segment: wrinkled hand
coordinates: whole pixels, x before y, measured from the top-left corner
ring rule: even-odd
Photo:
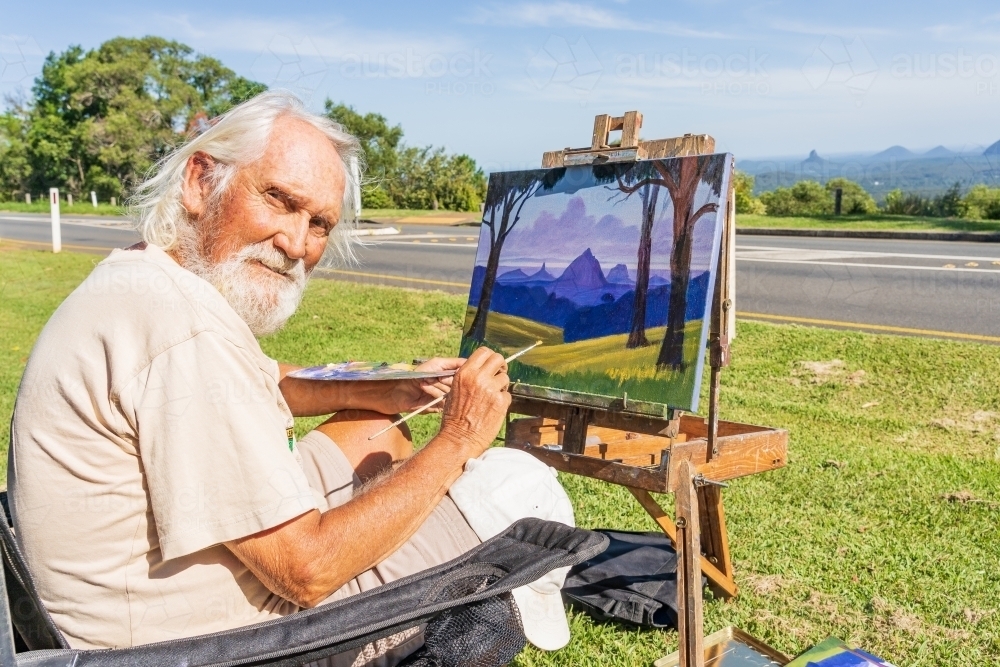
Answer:
[[[392,387],[386,392],[381,405],[377,406],[377,410],[385,414],[392,414],[404,412],[411,412],[425,405],[432,400],[449,392],[453,382],[453,376],[439,378],[432,378],[421,380],[405,380],[392,382]],[[462,358],[433,358],[419,365],[414,369],[421,371],[449,371],[458,369],[467,361]],[[441,411],[440,406],[427,410],[428,413]]]
[[[507,390],[510,381],[507,372],[507,365],[503,356],[481,346],[469,358],[454,377],[451,390],[444,406],[440,436],[465,449],[469,459],[477,457],[489,447],[499,432],[511,402],[511,397]]]

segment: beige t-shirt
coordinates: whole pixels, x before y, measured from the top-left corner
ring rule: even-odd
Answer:
[[[122,647],[229,629],[297,611],[297,607],[272,593],[221,543],[270,528],[318,507],[295,452],[292,415],[278,388],[278,364],[263,353],[252,333],[213,286],[182,268],[156,246],[140,251],[115,251],[64,301],[44,328],[30,356],[18,394],[13,423],[8,477],[16,533],[38,585],[40,596],[72,647]]]

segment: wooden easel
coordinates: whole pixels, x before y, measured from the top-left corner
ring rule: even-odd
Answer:
[[[728,599],[737,594],[729,548],[721,490],[727,480],[783,467],[787,459],[787,431],[718,420],[718,410],[721,369],[729,364],[729,343],[735,330],[734,283],[735,207],[731,182],[709,334],[710,392],[708,420],[672,411],[656,414],[626,398],[611,407],[596,406],[572,394],[513,385],[505,445],[526,451],[561,472],[580,475],[626,487],[673,543],[677,551],[680,666],[704,667],[701,576],[704,572],[715,595]],[[705,134],[650,141],[638,139],[643,116],[636,110],[619,117],[597,115],[590,147],[545,152],[542,167],[547,168],[709,154],[714,151],[715,139]],[[650,493],[674,493],[676,514],[671,520]],[[621,130],[620,145],[610,146],[609,133]],[[512,413],[531,417],[511,420]]]

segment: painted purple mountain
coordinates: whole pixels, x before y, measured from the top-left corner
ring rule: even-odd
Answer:
[[[563,279],[535,280],[541,271],[530,274],[514,269],[502,273],[494,287],[490,308],[494,312],[521,317],[562,329],[564,341],[569,342],[629,332],[634,304],[634,285],[605,282],[604,286],[560,296],[555,293],[555,285]],[[651,276],[647,301],[646,328],[665,326],[669,297],[669,280],[655,273]],[[697,318],[704,310],[709,278],[709,272],[692,277],[688,291],[686,320]],[[570,275],[600,283],[599,262],[585,258],[585,254]],[[476,266],[473,273],[473,288],[470,295],[470,305],[478,308],[486,267]],[[596,266],[598,270],[588,275],[587,268]]]
[[[545,262],[543,263],[541,268],[535,273],[530,276],[531,280],[546,281],[551,281],[555,279],[553,275],[547,271]]]
[[[552,316],[542,321],[552,323],[552,317],[557,318],[561,327],[567,312],[566,307],[553,301],[565,302],[570,309],[614,302],[627,292],[634,289],[634,282],[628,278],[628,269],[623,263],[612,269],[617,280],[608,281],[598,260],[588,248],[568,266],[557,278],[548,271],[545,264],[538,270],[532,273],[528,270],[510,267],[500,267],[494,290],[494,301],[509,305],[508,297],[512,294],[506,288],[522,287],[531,289],[533,302],[549,301],[549,307],[554,308]],[[485,276],[485,267],[475,266],[473,273],[473,287],[470,294],[470,304],[477,307]],[[668,282],[654,276],[650,282],[652,288]],[[504,310],[505,306],[491,308],[497,312],[518,313]]]
[[[600,290],[607,286],[608,282],[597,259],[588,247],[580,256],[573,260],[553,285],[553,291],[557,296],[571,298],[578,294],[595,290]]]
[[[498,283],[510,284],[521,283],[531,280],[532,278],[526,274],[522,269],[515,269],[513,270],[507,271],[500,274],[497,279]]]
[[[608,282],[614,284],[622,284],[627,285],[634,284],[630,277],[628,269],[625,264],[618,264],[608,272],[607,277]]]

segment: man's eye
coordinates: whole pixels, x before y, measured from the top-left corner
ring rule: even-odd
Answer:
[[[292,202],[287,194],[277,189],[269,189],[264,192],[266,196],[275,203],[287,208],[292,208]]]
[[[325,218],[315,217],[310,220],[310,224],[316,231],[320,232],[324,235],[328,235],[333,227]]]

